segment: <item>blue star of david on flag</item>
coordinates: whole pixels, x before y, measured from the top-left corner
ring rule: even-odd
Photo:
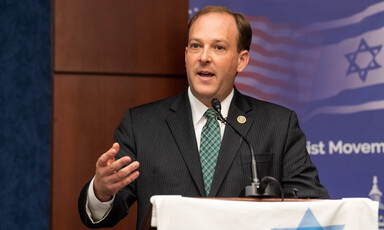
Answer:
[[[368,71],[376,69],[381,67],[377,62],[375,58],[380,51],[382,47],[382,45],[374,46],[370,47],[364,39],[361,39],[361,41],[357,50],[356,51],[351,53],[345,54],[345,56],[349,63],[350,64],[346,75],[348,76],[349,74],[358,73],[360,78],[363,82],[366,80]]]
[[[335,225],[325,226],[321,226],[314,215],[313,214],[309,207],[305,214],[298,227],[292,228],[274,228],[271,230],[341,230],[343,229],[345,225]]]

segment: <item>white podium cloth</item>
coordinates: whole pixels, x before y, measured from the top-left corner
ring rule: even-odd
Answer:
[[[206,229],[213,230],[218,229],[222,230],[247,229],[257,229],[280,230],[299,229],[366,230],[378,230],[378,203],[367,198],[349,198],[338,200],[323,200],[296,202],[260,202],[234,201],[210,199],[188,198],[177,196],[154,196],[150,199],[153,206],[151,225],[159,230],[202,230]]]

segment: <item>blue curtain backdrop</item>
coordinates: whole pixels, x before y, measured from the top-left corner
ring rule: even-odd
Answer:
[[[313,161],[318,167],[321,181],[328,189],[332,198],[355,197],[367,197],[380,202],[379,219],[380,229],[384,229],[384,207],[381,198],[384,187],[384,33],[384,1],[380,0],[261,0],[190,0],[189,7],[190,16],[207,5],[223,5],[235,12],[241,13],[250,21],[253,31],[253,40],[251,48],[251,60],[245,71],[236,78],[237,88],[244,93],[260,99],[280,104],[295,110],[298,114],[301,126],[307,137],[307,148]]]
[[[49,229],[50,203],[50,159],[51,137],[51,85],[50,62],[50,0],[0,0],[0,109],[0,189],[0,229],[17,229],[40,230]]]

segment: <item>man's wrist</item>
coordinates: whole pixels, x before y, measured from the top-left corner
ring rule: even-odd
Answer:
[[[93,178],[89,185],[87,196],[87,202],[86,207],[87,213],[92,222],[96,223],[101,221],[108,215],[110,210],[111,210],[114,199],[114,195],[108,202],[103,202],[99,200],[96,196],[94,192],[93,186],[94,178]]]

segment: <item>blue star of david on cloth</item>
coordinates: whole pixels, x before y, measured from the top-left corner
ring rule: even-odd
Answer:
[[[313,214],[309,207],[305,214],[298,227],[294,228],[274,228],[271,230],[341,230],[343,229],[345,225],[335,225],[325,226],[321,226],[314,215]]]
[[[351,53],[345,54],[345,56],[349,63],[349,65],[346,76],[350,75],[348,74],[358,73],[361,80],[364,81],[366,80],[368,71],[376,69],[381,67],[377,62],[375,58],[380,51],[382,47],[382,45],[374,46],[370,47],[364,39],[361,39],[359,46],[356,51]],[[361,66],[364,65],[364,64],[360,62],[361,63],[357,63],[357,59],[360,55],[364,55],[368,54],[370,59],[367,64],[365,64],[367,66]]]

